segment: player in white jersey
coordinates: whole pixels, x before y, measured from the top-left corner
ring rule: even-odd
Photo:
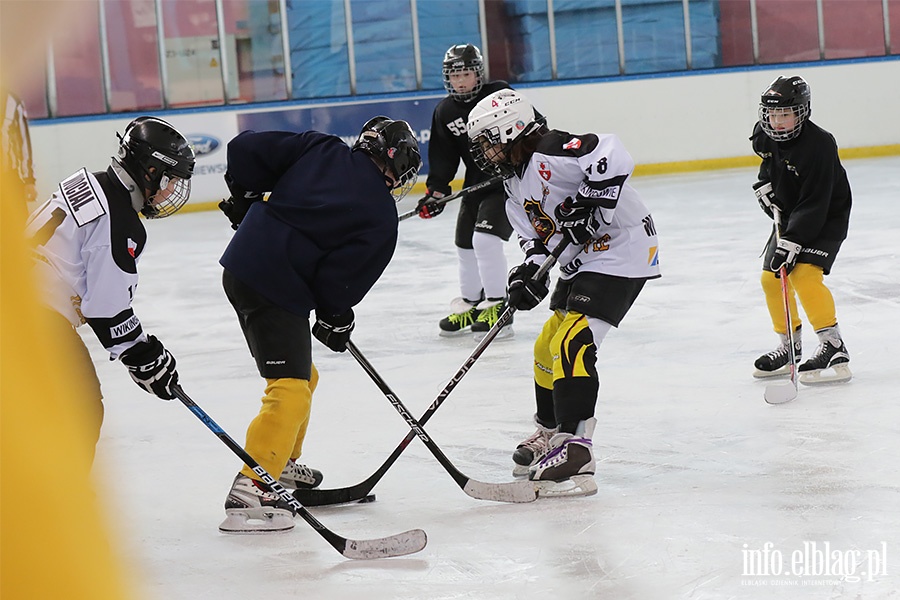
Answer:
[[[469,114],[468,129],[474,160],[485,171],[506,177],[507,213],[526,255],[525,262],[511,270],[508,287],[509,303],[521,311],[536,307],[548,293],[549,276],[534,278],[540,265],[556,246],[566,240],[570,244],[559,257],[560,277],[549,302],[553,312],[535,343],[534,368],[537,431],[519,445],[513,455],[515,475],[526,475],[537,484],[542,495],[590,495],[598,490],[593,477],[595,466],[591,440],[596,421],[594,414],[599,387],[596,363],[598,348],[611,328],[618,326],[648,279],[660,277],[657,236],[651,214],[628,181],[635,165],[616,135],[576,134],[548,129],[519,91],[501,90],[480,101]]]
[[[146,334],[131,306],[138,282],[137,263],[144,249],[147,235],[137,212],[148,218],[166,217],[179,210],[188,199],[195,155],[187,139],[167,122],[151,117],[140,117],[129,124],[120,139],[119,151],[106,170],[92,173],[83,168],[62,181],[53,195],[29,216],[26,231],[34,248],[35,269],[50,324],[58,330],[93,402],[84,410],[90,417],[94,444],[99,437],[103,414],[100,384],[88,351],[74,328],[87,323],[113,360],[118,359],[127,367],[133,380],[146,391],[164,399],[173,399],[172,387],[178,380],[174,358],[155,336]]]

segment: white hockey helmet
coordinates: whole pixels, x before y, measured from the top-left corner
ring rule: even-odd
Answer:
[[[534,108],[528,100],[517,91],[510,89],[503,89],[489,95],[477,103],[469,113],[467,130],[470,141],[470,151],[477,166],[486,173],[509,177],[514,174],[514,166],[510,160],[510,150],[515,143],[541,127],[543,120],[536,119]]]

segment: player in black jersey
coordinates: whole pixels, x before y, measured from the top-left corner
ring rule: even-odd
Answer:
[[[760,205],[771,219],[780,212],[780,240],[776,240],[774,225],[766,249],[761,280],[773,326],[781,341],[778,348],[756,359],[754,377],[770,377],[789,373],[788,339],[783,296],[777,273],[782,265],[788,274],[789,308],[794,330],[795,360],[800,361],[800,322],[795,293],[818,337],[819,345],[813,357],[799,365],[800,381],[806,384],[849,380],[852,376],[848,367],[849,356],[838,328],[834,298],[822,279],[829,273],[848,230],[851,205],[851,190],[846,173],[839,159],[837,145],[832,135],[809,120],[811,109],[809,85],[800,76],[777,77],[761,95],[759,118],[751,138],[753,149],[762,161],[754,190]]]
[[[449,336],[474,331],[478,340],[493,326],[506,306],[507,263],[502,243],[509,240],[512,230],[504,209],[505,195],[499,182],[496,187],[492,186],[467,196],[460,201],[455,237],[458,259],[460,296],[451,302],[451,314],[440,321],[440,335]],[[484,61],[480,50],[471,44],[453,46],[447,50],[443,63],[444,86],[449,95],[436,106],[433,115],[429,148],[429,173],[426,181],[427,193],[417,204],[420,218],[431,218],[441,213],[446,205],[433,202],[451,192],[450,182],[454,179],[461,159],[465,166],[464,188],[489,180],[490,176],[481,171],[473,162],[466,133],[466,124],[469,112],[479,100],[496,91],[510,88],[506,81],[485,81]],[[512,335],[512,327],[507,325],[500,335]]]

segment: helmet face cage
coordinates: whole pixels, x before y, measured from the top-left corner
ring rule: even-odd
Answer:
[[[515,90],[505,89],[494,93],[481,100],[470,113],[467,127],[470,140],[470,149],[474,162],[483,172],[508,178],[515,174],[515,166],[511,161],[511,153],[513,146],[526,136],[539,128],[542,124],[535,120],[534,110],[530,103]]]
[[[472,44],[453,46],[447,50],[443,63],[442,73],[445,90],[455,99],[462,102],[467,102],[475,98],[480,91],[484,83],[484,62],[480,50]],[[470,71],[475,74],[475,83],[471,90],[460,92],[456,91],[451,81],[451,74],[460,73]]]
[[[811,111],[810,104],[810,92],[808,84],[800,77],[795,76],[789,78],[779,77],[771,84],[761,96],[758,114],[759,123],[764,132],[772,139],[779,142],[793,139],[800,135],[803,125],[809,117]]]
[[[146,190],[147,199],[140,212],[147,218],[161,218],[175,213],[187,202],[190,192],[190,181],[195,163],[195,154],[188,140],[179,132],[166,122],[152,117],[140,117],[129,124],[120,140],[118,156],[119,161],[135,182]]]
[[[390,185],[390,191],[396,202],[402,200],[416,183],[418,172],[422,165],[421,156],[415,135],[407,122],[401,120],[395,121],[383,116],[372,118],[365,124],[353,149],[361,150],[374,157],[383,165],[385,180]]]

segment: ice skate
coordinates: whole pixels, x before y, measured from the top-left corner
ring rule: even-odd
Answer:
[[[785,376],[790,376],[789,358],[788,346],[789,342],[787,334],[779,334],[780,342],[779,346],[774,350],[759,357],[754,363],[755,369],[752,377],[759,378],[767,378]],[[797,327],[794,333],[794,347],[795,363],[800,364],[802,347],[801,338],[801,328]]]
[[[832,327],[826,328],[816,332],[820,342],[814,355],[808,360],[799,366],[799,381],[806,385],[811,385],[846,382],[852,378],[852,373],[849,368],[849,354],[842,340],[837,324]]]
[[[529,471],[529,467],[537,463],[548,452],[551,437],[558,432],[558,427],[548,428],[542,425],[537,419],[537,415],[535,415],[534,422],[537,428],[533,434],[521,442],[517,447],[512,456],[515,465],[513,469],[513,476],[518,477],[524,477],[528,475]]]
[[[487,299],[479,303],[475,308],[478,312],[476,320],[471,326],[474,337],[476,343],[480,342],[499,319],[508,306],[505,298],[498,299]],[[494,339],[508,338],[514,336],[514,331],[512,327],[513,318],[510,318],[508,322],[498,333]]]
[[[594,478],[595,468],[591,437],[597,420],[593,417],[579,423],[575,434],[558,432],[550,439],[550,451],[538,462],[529,469],[529,479],[533,481],[540,497],[583,496],[596,494],[598,488]]]
[[[440,335],[446,337],[452,337],[469,332],[478,315],[477,302],[470,301],[458,296],[451,303],[451,313],[439,322],[440,331]]]
[[[226,499],[225,506],[226,518],[219,526],[220,532],[232,534],[257,534],[289,531],[294,528],[293,511],[289,505],[275,494],[267,490],[264,485],[242,474],[238,474]]]
[[[285,488],[292,489],[309,489],[317,487],[323,481],[323,476],[321,472],[299,463],[294,459],[289,459],[278,480]]]

